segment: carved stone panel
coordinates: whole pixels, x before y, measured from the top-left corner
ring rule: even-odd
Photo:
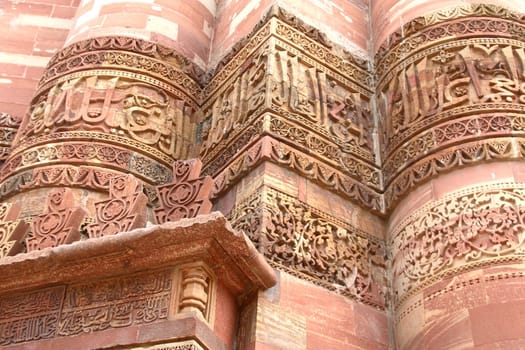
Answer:
[[[118,328],[158,321],[163,319],[167,319],[170,300],[172,283],[171,278],[171,269],[132,275],[116,279],[80,283],[68,286],[58,325],[57,335],[66,336],[103,330],[111,328]]]
[[[405,26],[400,37],[398,32],[380,50],[376,58],[378,111],[382,122],[383,168],[386,207],[390,208],[414,186],[438,174],[463,165],[494,160],[522,158],[521,145],[524,137],[523,126],[525,98],[521,89],[525,82],[525,44],[517,32],[525,32],[525,23],[511,12],[491,5],[469,5],[415,19]]]
[[[55,247],[64,244],[71,243],[80,239],[80,226],[86,214],[85,210],[75,205],[72,190],[65,188],[51,190],[46,200],[46,208],[45,213],[32,218],[31,225],[31,233],[30,237],[26,239],[27,251],[39,250],[50,247]]]
[[[28,230],[29,226],[23,219],[19,219],[19,215],[21,210],[20,204],[2,203],[0,205],[0,258],[7,256],[18,254],[24,250],[23,240]]]
[[[159,208],[155,209],[155,215],[158,223],[163,223],[169,221],[176,221],[182,218],[189,218],[194,217],[200,214],[206,214],[210,212],[213,204],[209,200],[214,181],[209,176],[203,177],[198,177],[202,165],[199,159],[194,159],[187,161],[178,161],[174,163],[173,170],[174,183],[157,188],[160,204]]]
[[[277,267],[323,286],[364,302],[381,308],[385,306],[385,295],[383,290],[385,282],[385,248],[384,243],[369,235],[306,204],[273,189],[262,189],[234,208],[230,216],[232,226],[248,235],[260,251]]]
[[[65,289],[63,286],[59,286],[23,293],[0,297],[0,345],[4,345],[50,338],[56,336],[58,320],[60,316],[60,311],[63,301]]]
[[[440,200],[429,203],[409,216],[393,229],[390,243],[392,256],[393,286],[395,290],[394,301],[396,305],[404,301],[409,296],[420,288],[438,281],[443,277],[468,269],[510,261],[525,261],[524,241],[525,189],[522,184],[504,183],[497,183],[472,188],[452,193]]]
[[[132,175],[122,175],[111,178],[109,186],[109,199],[95,203],[96,215],[96,223],[88,225],[86,229],[90,238],[97,237],[125,232],[139,227],[143,227],[146,223],[146,207],[148,200],[147,196],[142,191],[142,183]]]

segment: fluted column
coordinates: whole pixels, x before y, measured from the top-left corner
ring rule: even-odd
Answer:
[[[376,38],[384,39],[376,54],[377,93],[383,133],[383,172],[385,183],[385,206],[389,213],[388,242],[391,257],[392,297],[396,342],[398,349],[418,349],[471,348],[477,346],[516,348],[523,345],[523,319],[515,314],[525,308],[525,294],[519,290],[525,274],[523,247],[523,222],[525,193],[522,161],[525,155],[524,121],[525,23],[522,15],[495,5],[463,5],[456,8],[427,13],[446,2],[423,1],[409,6],[403,1],[390,3],[393,14],[389,23],[381,22],[378,10],[379,2],[375,3]],[[396,22],[403,26],[387,37],[389,31]]]

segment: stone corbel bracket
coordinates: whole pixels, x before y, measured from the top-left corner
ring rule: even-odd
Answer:
[[[132,273],[157,268],[175,266],[192,261],[201,261],[211,268],[219,280],[239,298],[257,290],[269,288],[277,282],[274,271],[245,235],[233,230],[222,214],[215,212],[210,214],[135,230],[126,233],[82,241],[71,244],[5,258],[0,261],[0,294],[57,283],[66,283],[93,278],[110,277],[125,273]]]

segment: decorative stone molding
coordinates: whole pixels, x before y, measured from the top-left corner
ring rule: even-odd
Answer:
[[[234,208],[229,216],[233,227],[247,234],[262,254],[278,268],[327,288],[380,308],[385,307],[385,247],[383,242],[332,216],[275,190],[263,188]]]
[[[240,159],[254,158],[246,154],[257,141],[268,134],[279,140],[279,144],[290,154],[297,155],[295,160],[278,159],[281,151],[275,152],[275,161],[318,180],[322,185],[339,194],[343,193],[342,187],[348,187],[346,193],[353,192],[346,196],[360,205],[378,212],[383,211],[380,195],[382,185],[376,141],[374,137],[376,128],[370,105],[373,95],[372,75],[369,71],[366,62],[343,52],[325,39],[323,35],[284,10],[274,7],[267,15],[248,38],[219,67],[205,88],[202,109],[203,119],[201,129],[202,144],[200,154],[204,167],[204,173],[216,177],[216,188],[214,196],[226,190],[236,182],[241,168],[247,169]],[[347,177],[352,179],[341,186],[335,177]],[[302,154],[307,153],[309,159],[302,161]]]
[[[183,218],[191,218],[201,214],[209,214],[213,205],[209,199],[213,184],[212,178],[208,176],[202,177],[198,177],[203,163],[198,159],[192,160],[175,162],[173,166],[173,172],[174,182],[164,186],[157,187],[158,196],[160,203],[159,208],[155,208],[155,216],[158,223],[162,223],[170,221],[176,221]]]
[[[136,347],[130,348],[125,349],[142,350],[206,350],[197,342],[193,340],[188,341],[181,341],[173,342],[162,344],[147,346]]]
[[[0,166],[5,160],[8,156],[17,130],[21,122],[14,118],[9,114],[1,112],[0,115]]]
[[[201,90],[198,80],[203,75],[189,61],[173,51],[156,44],[137,39],[118,37],[104,37],[78,42],[60,51],[51,60],[44,73],[26,116],[20,126],[9,155],[5,161],[0,182],[14,191],[23,190],[20,186],[26,184],[29,177],[34,179],[53,168],[88,166],[96,172],[95,168],[108,168],[124,174],[131,173],[141,180],[147,188],[168,183],[172,180],[170,167],[174,160],[187,158],[195,150],[196,114],[199,109]],[[21,181],[21,173],[26,177]]]
[[[31,225],[31,235],[26,239],[27,251],[41,250],[45,248],[54,247],[64,244],[68,244],[80,239],[80,225],[87,213],[80,207],[76,206],[71,189],[65,188],[51,190],[47,198],[45,213],[32,218]]]
[[[405,301],[410,295],[443,278],[469,269],[501,263],[525,261],[524,234],[525,223],[523,219],[525,215],[525,185],[515,183],[494,183],[450,193],[442,199],[429,203],[406,218],[392,230],[390,245],[392,257],[393,285],[395,293],[393,302],[397,306]]]

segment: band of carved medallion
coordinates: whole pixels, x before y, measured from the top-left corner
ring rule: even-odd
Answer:
[[[467,165],[472,165],[477,163],[498,160],[522,160],[525,155],[525,140],[521,137],[509,137],[503,138],[496,138],[469,142],[465,142],[458,146],[453,146],[444,150],[435,153],[431,156],[414,163],[391,182],[384,194],[385,208],[393,208],[396,202],[412,188],[418,184],[423,182],[438,174],[443,173],[452,169]]]
[[[513,11],[507,8],[492,4],[483,4],[462,4],[458,6],[430,13],[426,15],[418,17],[404,24],[401,28],[390,35],[381,46],[376,54],[375,61],[378,62],[383,59],[386,54],[395,47],[400,45],[405,38],[418,34],[433,25],[437,25],[455,19],[461,19],[467,17],[488,17],[496,19],[500,19],[509,20],[525,24],[525,18],[523,13]],[[417,44],[409,47],[415,47],[424,43],[418,40],[413,43]]]
[[[102,67],[107,68],[113,66],[119,69],[125,68],[148,73],[148,75],[156,76],[165,80],[170,84],[180,89],[190,97],[199,100],[201,93],[200,84],[203,78],[204,72],[188,59],[171,49],[155,43],[136,38],[115,36],[99,37],[76,42],[55,54],[51,59],[39,83],[39,91],[42,86],[59,77],[77,70],[94,69]]]
[[[10,157],[3,166],[2,182],[9,177],[26,169],[31,168],[53,165],[71,164],[98,166],[102,165],[107,168],[123,172],[125,173],[130,172],[148,183],[152,185],[158,185],[166,183],[171,180],[172,176],[170,168],[151,159],[130,151],[125,148],[116,147],[108,144],[63,142],[61,143],[53,144],[27,149],[23,152]]]
[[[390,245],[393,259],[392,266],[394,276],[393,285],[395,289],[394,305],[399,306],[411,295],[419,290],[448,276],[469,269],[501,263],[525,261],[525,185],[516,183],[493,183],[451,193],[439,200],[431,202],[409,216],[392,230]]]
[[[385,282],[385,247],[383,242],[352,226],[291,197],[272,189],[261,189],[234,208],[229,215],[232,226],[248,235],[259,251],[265,255],[275,267],[282,269],[301,278],[305,278],[328,289],[334,290],[368,304],[381,308],[385,307],[385,297],[383,289]]]
[[[4,200],[24,190],[46,187],[70,187],[86,189],[101,192],[109,192],[109,184],[111,178],[121,175],[122,172],[109,170],[98,167],[62,165],[56,165],[54,166],[46,166],[28,170],[22,171],[3,180],[0,186],[0,199]],[[154,206],[158,200],[155,186],[144,184],[144,191],[148,198],[149,206]]]

